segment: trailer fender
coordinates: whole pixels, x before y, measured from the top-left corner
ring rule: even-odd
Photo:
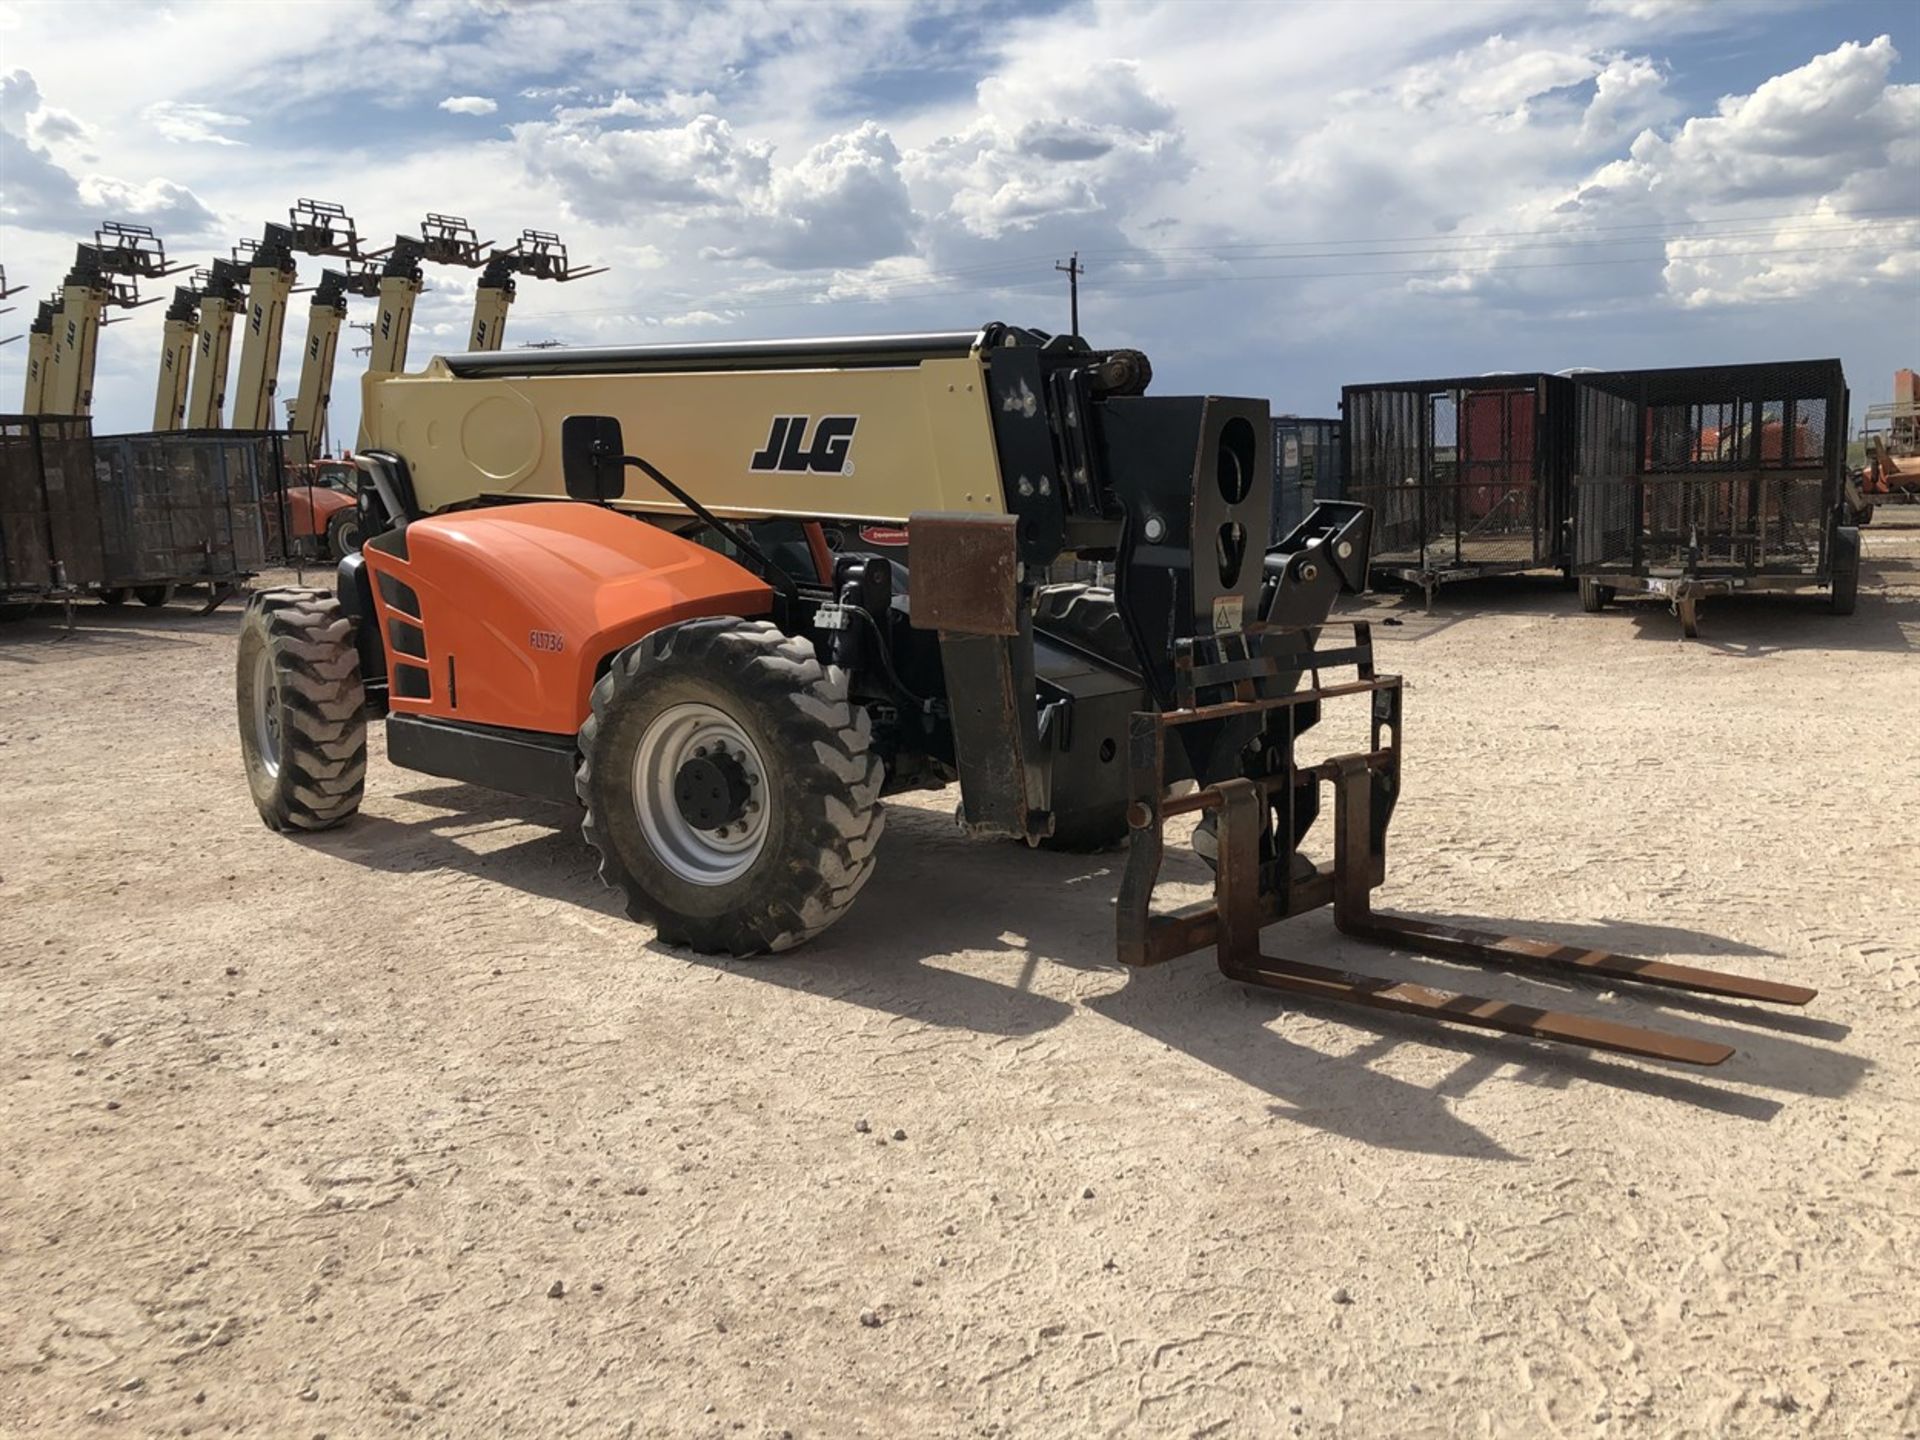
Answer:
[[[772,608],[772,590],[760,578],[713,550],[628,514],[577,501],[501,505],[425,518],[369,539],[363,549],[388,662],[389,713],[571,737],[588,714],[590,692],[607,658],[662,626],[706,616],[762,617]]]

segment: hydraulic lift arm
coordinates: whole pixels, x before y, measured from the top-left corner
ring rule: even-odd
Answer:
[[[111,296],[110,285],[100,269],[98,250],[95,246],[81,245],[77,250],[75,263],[62,286],[40,408],[42,413],[67,416],[85,415],[89,412],[101,317]]]
[[[53,331],[59,320],[59,302],[57,298],[39,302],[36,315],[29,327],[25,382],[22,411],[28,415],[45,413],[46,382],[51,362]]]
[[[274,401],[288,301],[297,275],[291,245],[294,234],[288,227],[269,223],[251,255],[247,283],[247,320],[242,340],[233,414],[233,429],[256,430],[275,429]]]
[[[527,229],[510,249],[495,251],[488,259],[478,285],[469,349],[474,352],[500,350],[507,314],[517,295],[516,275],[565,283],[605,272],[606,267],[571,268],[566,248],[555,233]]]
[[[183,426],[188,404],[191,362],[200,315],[200,293],[191,286],[177,287],[164,319],[162,353],[156,393],[153,427],[156,431],[178,430]]]
[[[347,312],[347,296],[350,291],[351,279],[344,271],[325,270],[310,302],[306,346],[303,354],[300,378],[290,424],[295,434],[307,436],[306,454],[311,458],[322,454],[339,333]]]
[[[159,278],[185,267],[168,267],[163,244],[149,227],[109,222],[97,230],[93,245],[81,244],[61,292],[59,317],[52,327],[52,342],[41,407],[43,413],[78,416],[90,414],[99,332],[108,306],[129,309],[151,302],[139,299],[137,278]]]
[[[186,422],[188,428],[219,428],[224,409],[233,317],[244,303],[246,272],[238,263],[216,256],[202,284],[196,350]]]

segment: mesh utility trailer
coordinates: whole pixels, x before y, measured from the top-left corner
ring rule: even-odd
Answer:
[[[94,448],[105,562],[104,591],[158,593],[178,584],[207,584],[218,602],[284,551],[282,505],[287,437],[281,433],[205,429],[95,437]]]
[[[1577,377],[1579,423],[1576,449],[1574,570],[1580,581],[1583,608],[1596,612],[1618,595],[1646,595],[1672,603],[1685,635],[1696,635],[1699,604],[1708,597],[1752,590],[1797,591],[1827,589],[1835,612],[1851,613],[1857,588],[1859,539],[1844,507],[1848,394],[1840,361],[1822,360],[1587,373]]]
[[[0,417],[0,596],[18,602],[65,595],[100,581],[103,571],[97,497],[93,483],[90,421],[84,418],[16,415]]]
[[[1342,498],[1370,506],[1375,516],[1374,569],[1420,586],[1429,605],[1439,584],[1483,575],[1565,568],[1574,429],[1572,381],[1542,372],[1473,377],[1344,386],[1342,404],[1344,455]]]
[[[1271,544],[1286,538],[1311,513],[1317,500],[1340,498],[1341,474],[1341,425],[1339,419],[1309,418],[1286,415],[1273,418],[1275,490]]]

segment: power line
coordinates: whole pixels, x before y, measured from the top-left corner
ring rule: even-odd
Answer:
[[[1244,259],[1290,260],[1468,254],[1459,242],[1472,239],[1525,238],[1538,243],[1505,249],[1602,248],[1642,241],[1697,238],[1684,234],[1644,234],[1603,241],[1548,238],[1557,232],[1509,231],[1447,236],[1432,244],[1415,244],[1435,237],[1372,237],[1367,239],[1247,242],[1239,245],[1145,248],[1083,249],[1082,254],[1138,255],[1143,257],[1210,254],[1232,250],[1250,251],[1285,246],[1411,245],[1415,248],[1375,251],[1335,250],[1324,253],[1245,255]],[[1003,260],[892,277],[877,277],[860,283],[861,295],[834,296],[830,285],[812,289],[796,300],[741,300],[724,306],[729,309],[789,308],[844,299],[867,302],[890,295],[905,299],[930,294],[969,293],[965,290],[922,291],[915,288],[957,279],[980,278],[980,289],[1031,289],[1019,284],[991,285],[984,278],[995,274],[1020,275],[1051,257],[1029,255]],[[1727,230],[1696,236],[1701,239],[1733,238],[1747,235],[1813,233],[1848,229],[1853,216],[1879,215],[1887,218],[1859,221],[1858,225],[1886,225],[1920,217],[1909,207],[1864,207],[1847,216],[1815,217],[1803,212],[1720,217],[1689,221],[1639,222],[1629,225],[1580,227],[1556,233],[1566,236],[1715,225],[1749,225],[1762,220],[1819,220],[1823,223],[1749,230]],[[540,312],[555,318],[606,313],[600,308]],[[678,303],[696,303],[683,295]],[[700,303],[719,303],[700,296]]]
[[[1394,237],[1375,236],[1350,239],[1316,239],[1292,241],[1253,241],[1190,246],[1134,247],[1088,247],[1084,252],[1091,255],[1158,254],[1198,250],[1207,252],[1280,246],[1420,243],[1438,240],[1457,241],[1510,238],[1534,238],[1557,233],[1574,235],[1622,232],[1632,230],[1664,230],[1727,224],[1748,224],[1772,220],[1806,220],[1826,218],[1844,222],[1856,216],[1881,215],[1896,218],[1920,218],[1910,205],[1879,207],[1860,207],[1844,215],[1823,217],[1802,211],[1757,215],[1739,215],[1690,220],[1646,221],[1607,226],[1578,226],[1559,232],[1540,230],[1462,232],[1436,236],[1432,234]]]
[[[1156,286],[1175,289],[1246,281],[1378,278],[1463,274],[1471,276],[1512,271],[1643,264],[1659,261],[1699,261],[1760,256],[1783,258],[1813,254],[1854,252],[1879,249],[1876,244],[1790,248],[1754,248],[1676,257],[1661,253],[1599,259],[1525,262],[1468,267],[1456,265],[1393,269],[1373,268],[1333,271],[1289,271],[1253,273],[1217,273],[1123,278],[1106,282],[1108,287],[1142,288]],[[840,295],[828,301],[823,292],[795,300],[730,302],[707,300],[703,304],[716,311],[748,311],[813,307],[825,303],[868,304],[995,292],[1021,292],[1050,286],[1056,282],[1032,280],[993,285],[878,294]],[[605,308],[594,310],[546,312],[534,318],[549,319],[570,315],[607,315]]]

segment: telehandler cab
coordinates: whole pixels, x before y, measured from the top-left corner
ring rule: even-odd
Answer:
[[[1146,356],[998,324],[971,333],[456,355],[366,382],[362,552],[341,560],[336,593],[278,590],[253,597],[239,642],[238,718],[252,795],[270,828],[318,830],[343,822],[361,805],[368,717],[384,716],[389,759],[413,770],[584,807],[583,834],[610,882],[665,943],[742,956],[785,950],[817,936],[844,913],[873,874],[886,794],[959,783],[959,822],[969,834],[1077,850],[1129,844],[1118,907],[1119,959],[1148,966],[1212,945],[1226,974],[1242,982],[1626,1053],[1714,1065],[1727,1046],[1262,956],[1263,926],[1329,904],[1341,931],[1455,959],[1558,969],[1751,1000],[1804,1004],[1814,993],[1798,987],[1390,917],[1371,910],[1400,783],[1401,682],[1377,672],[1367,624],[1327,625],[1336,598],[1366,586],[1371,515],[1360,505],[1325,503],[1269,550],[1270,428],[1263,400],[1150,395]],[[1216,870],[1214,900],[1170,914],[1153,910],[1166,821],[1202,811],[1194,846]],[[1295,752],[1330,702],[1367,706],[1371,745],[1317,762]],[[1069,555],[1113,564],[1113,589],[1042,584],[1045,566]],[[826,542],[873,526],[906,527],[907,563]],[[1333,791],[1331,866],[1302,855],[1326,787]]]

